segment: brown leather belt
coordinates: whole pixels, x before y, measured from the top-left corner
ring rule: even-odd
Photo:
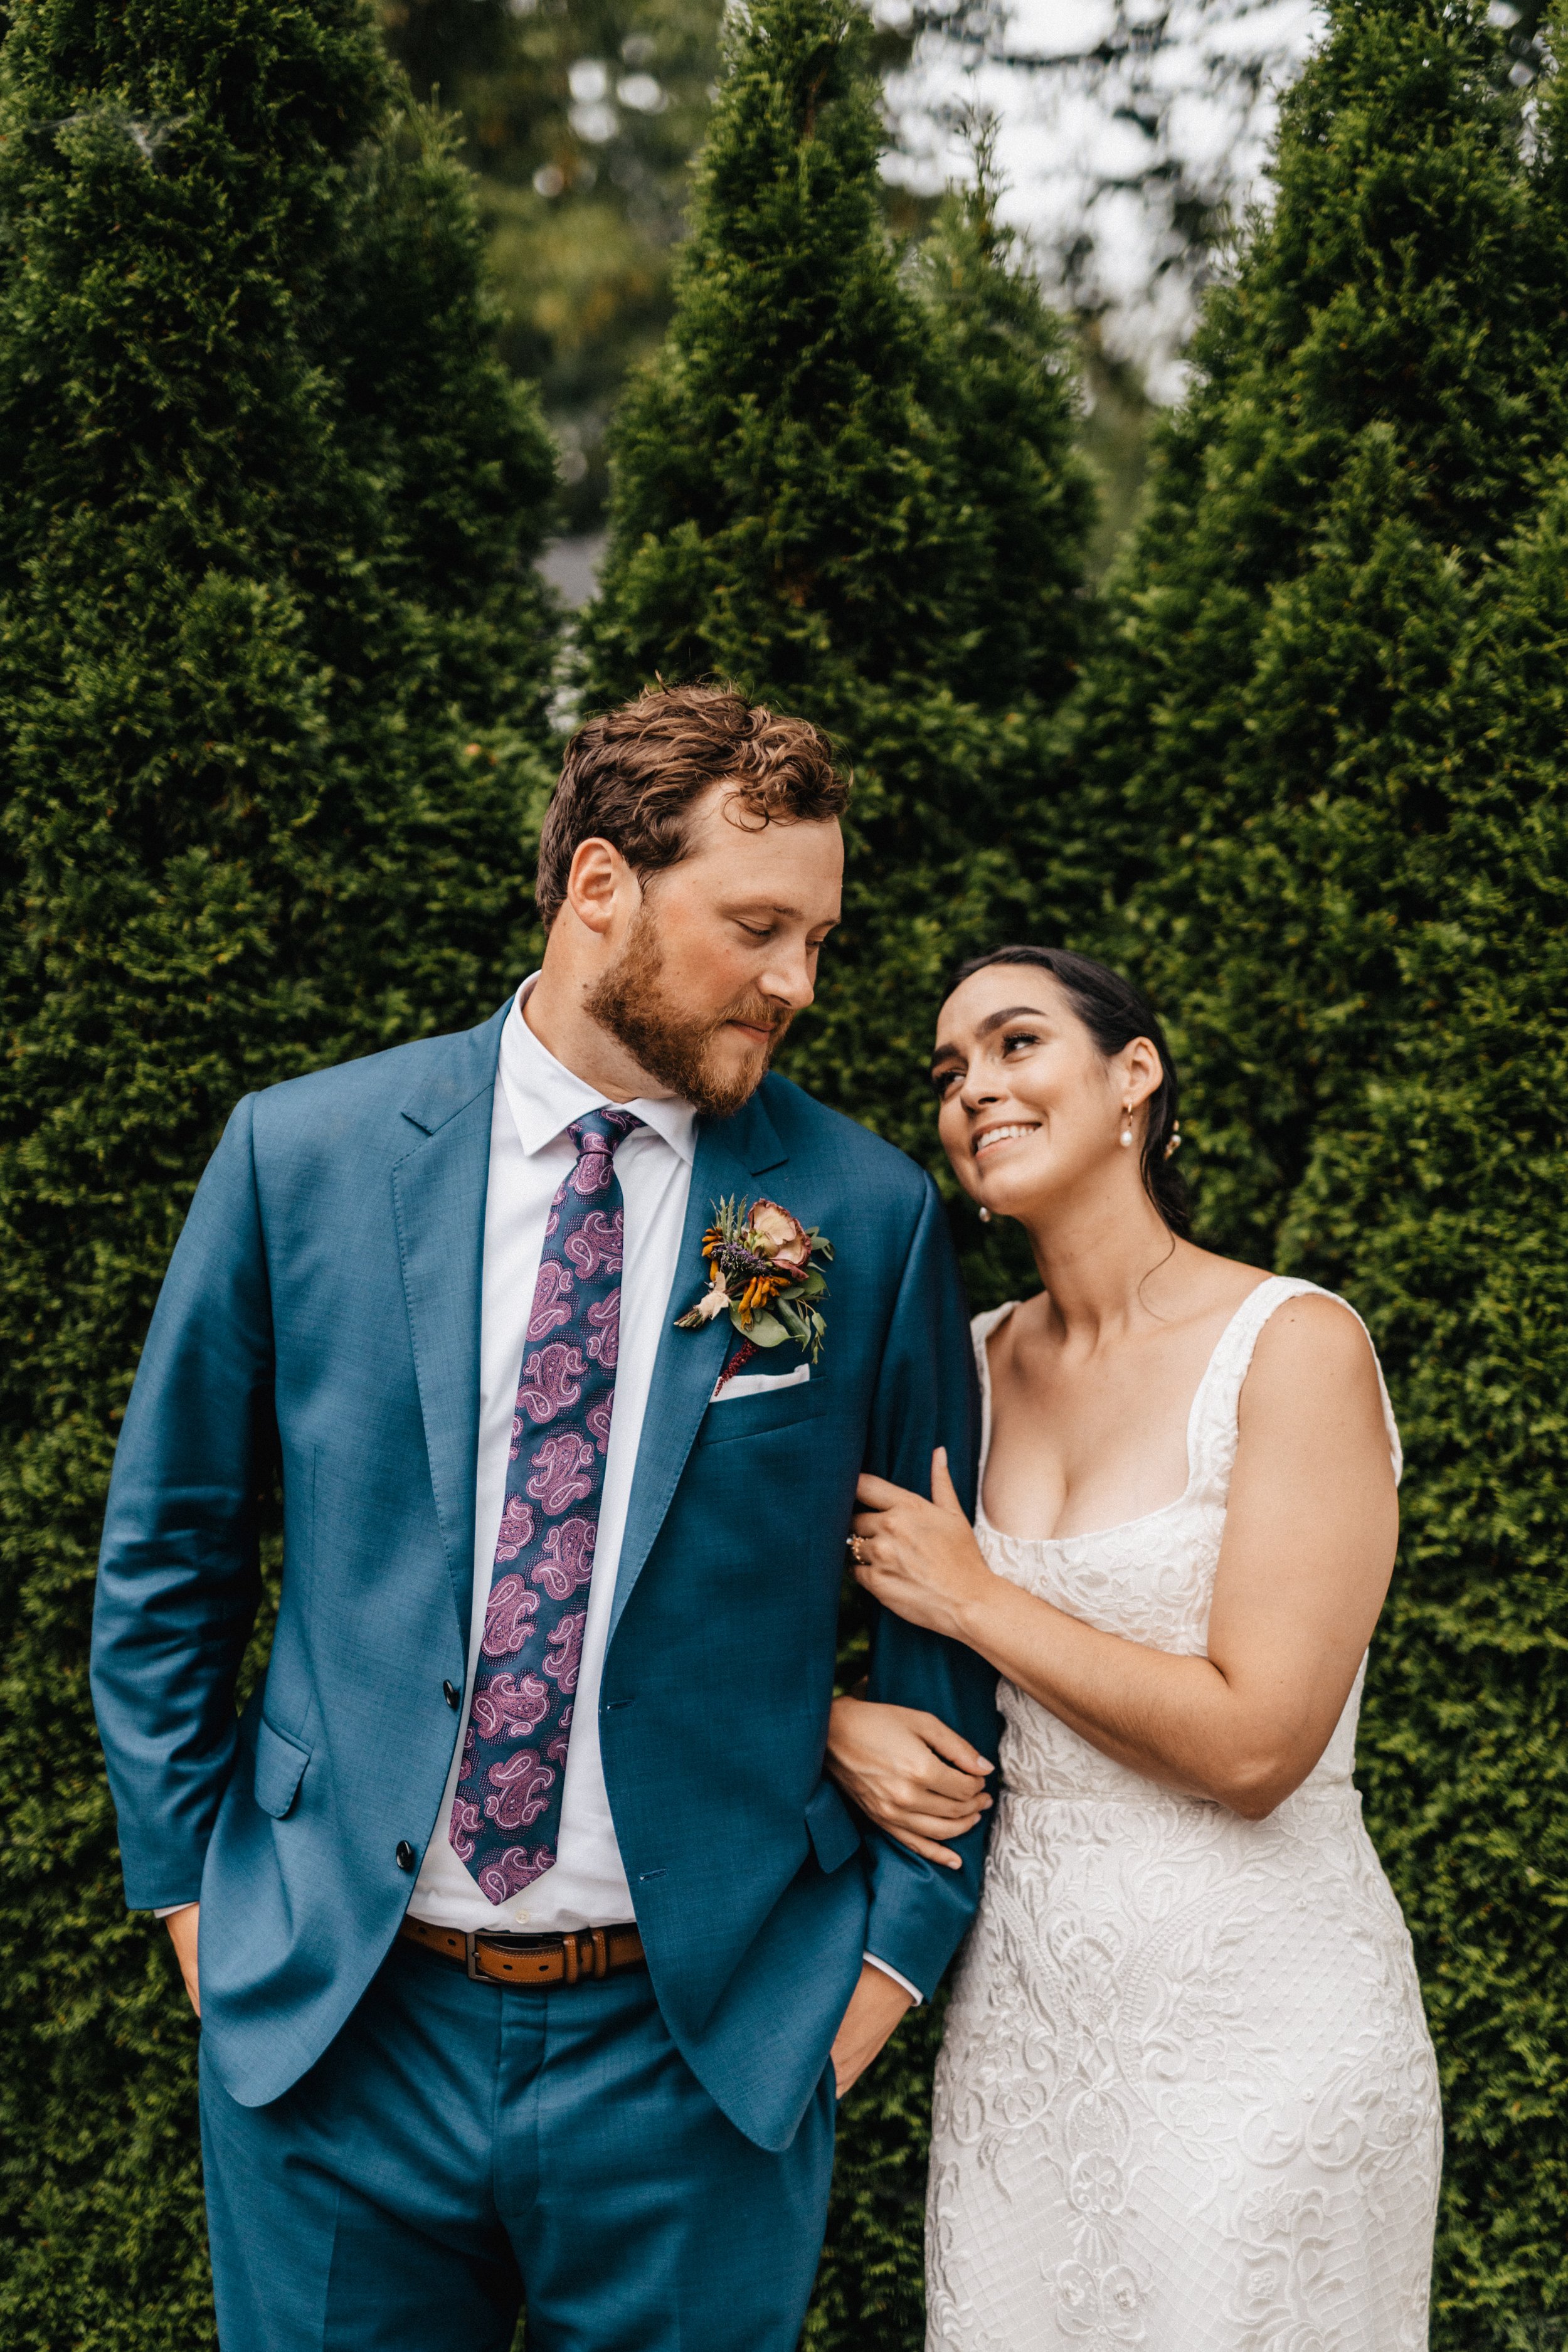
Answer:
[[[443,1928],[406,1916],[399,1936],[464,1967],[469,1979],[524,1989],[601,1979],[613,1973],[644,1964],[644,1948],[635,1923],[541,1938],[499,1936]]]

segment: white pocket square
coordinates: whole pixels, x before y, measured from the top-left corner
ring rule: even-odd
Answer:
[[[716,1386],[710,1398],[710,1402],[721,1404],[743,1398],[790,1389],[807,1382],[811,1375],[811,1365],[804,1361],[786,1374],[739,1374]]]

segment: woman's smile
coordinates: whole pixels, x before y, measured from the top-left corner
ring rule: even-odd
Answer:
[[[1039,1131],[1040,1121],[1009,1123],[983,1129],[973,1138],[972,1151],[975,1158],[1003,1144]]]

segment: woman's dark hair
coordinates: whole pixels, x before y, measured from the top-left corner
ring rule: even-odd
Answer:
[[[1185,1238],[1191,1228],[1186,1185],[1173,1160],[1178,1132],[1179,1079],[1159,1022],[1146,1000],[1129,982],[1098,961],[1069,950],[1014,943],[966,960],[953,973],[944,994],[949,995],[969,977],[992,966],[1031,966],[1045,970],[1058,982],[1101,1055],[1109,1060],[1139,1036],[1147,1037],[1157,1050],[1162,1071],[1162,1082],[1144,1106],[1147,1118],[1141,1169],[1144,1188],[1157,1211],[1172,1232]]]

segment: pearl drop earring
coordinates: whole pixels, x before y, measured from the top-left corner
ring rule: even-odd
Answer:
[[[979,1221],[984,1223],[989,1223],[992,1220],[992,1213],[987,1207],[982,1206],[979,1211]]]
[[[1120,1135],[1120,1143],[1122,1149],[1131,1148],[1135,1139],[1131,1121],[1131,1118],[1132,1105],[1129,1102],[1124,1104],[1124,1118],[1127,1122]]]

